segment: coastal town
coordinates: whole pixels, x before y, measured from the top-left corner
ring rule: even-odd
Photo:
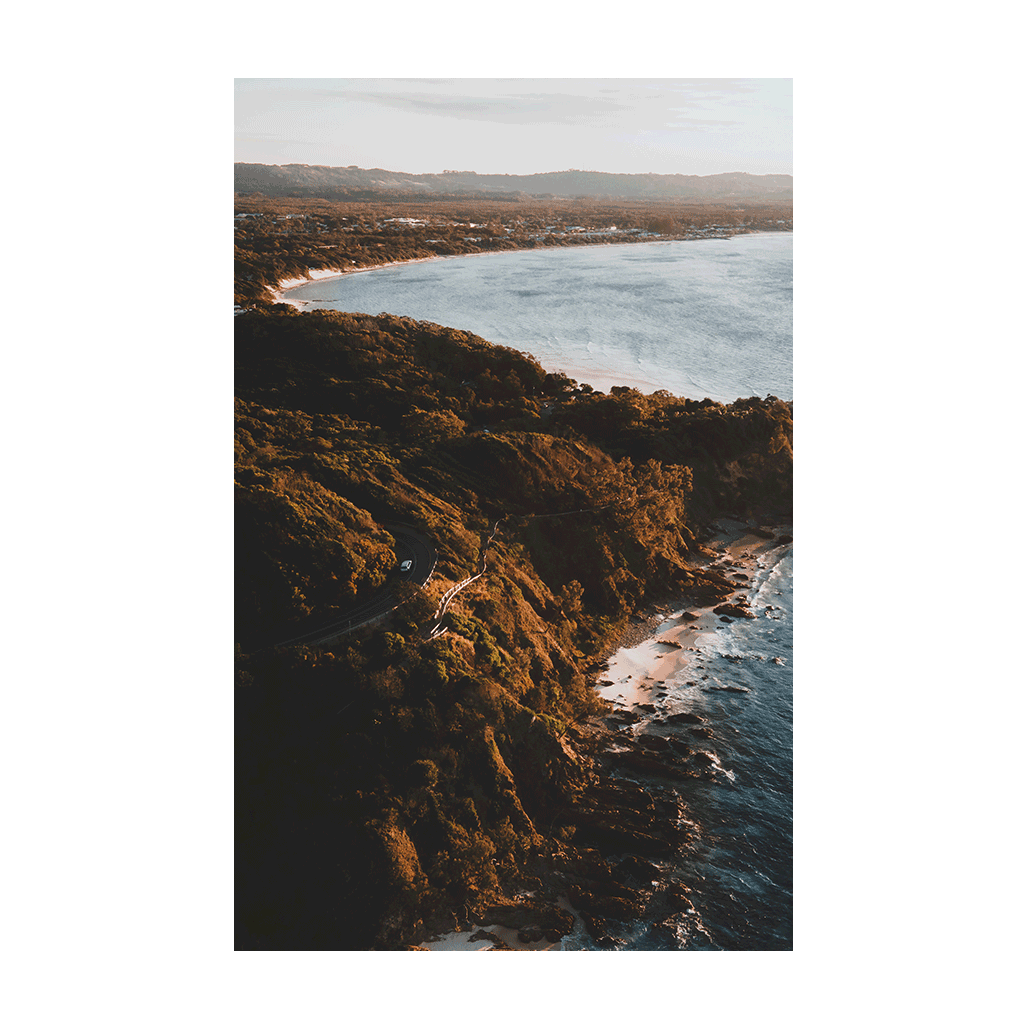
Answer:
[[[548,199],[394,199],[348,201],[236,194],[234,224],[236,268],[235,304],[242,309],[274,303],[273,288],[283,280],[308,277],[312,272],[356,270],[387,263],[496,251],[565,246],[633,243],[641,241],[728,238],[742,233],[793,231],[792,200],[731,201],[695,203],[662,200]]]

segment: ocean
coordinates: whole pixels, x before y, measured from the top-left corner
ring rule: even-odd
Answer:
[[[792,677],[793,543],[754,542],[730,548],[719,559],[731,573],[748,575],[732,603],[744,598],[757,617],[723,621],[708,610],[685,632],[676,608],[653,633],[663,638],[677,637],[686,649],[672,653],[652,642],[618,652],[610,662],[612,683],[599,691],[617,706],[632,710],[639,701],[649,702],[656,710],[629,729],[635,736],[659,735],[668,738],[678,751],[696,754],[690,774],[656,781],[637,774],[625,775],[643,784],[673,789],[689,811],[691,842],[676,860],[671,878],[688,889],[693,909],[659,925],[644,921],[623,932],[624,949],[784,950],[792,947]],[[565,940],[565,949],[595,948],[584,930]],[[744,527],[736,523],[729,531],[737,534]]]
[[[755,395],[792,399],[792,233],[767,233],[733,238],[508,252],[395,266],[313,282],[288,290],[284,298],[299,307],[403,315],[465,330],[534,355],[547,370],[560,371],[603,391],[618,384],[725,402]],[[634,735],[661,734],[697,757],[694,773],[648,784],[676,791],[689,811],[691,842],[672,863],[670,876],[687,889],[692,908],[656,925],[648,919],[618,927],[618,950],[780,950],[792,948],[792,543],[759,542],[742,553],[726,550],[723,557],[740,577],[740,591],[758,617],[724,622],[707,611],[689,630],[685,655],[664,653],[652,643],[616,654],[610,663],[615,680],[600,693],[628,710],[644,700],[656,709],[629,729]],[[559,946],[563,950],[598,949],[581,921]],[[683,629],[676,610],[655,634]],[[444,941],[431,948],[449,948],[455,941]],[[745,526],[726,526],[737,535]]]
[[[485,339],[532,354],[548,371],[564,371],[578,381],[607,392],[612,385],[631,385],[646,393],[661,389],[692,399],[710,398],[723,402],[753,396],[792,399],[792,233],[756,233],[732,238],[513,251],[404,264],[312,282],[288,290],[283,298],[302,309],[326,308],[353,312],[403,315],[473,332]]]

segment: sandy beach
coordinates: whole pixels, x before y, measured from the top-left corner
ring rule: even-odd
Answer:
[[[661,387],[659,383],[626,369],[616,370],[579,363],[561,361],[557,364],[546,365],[546,370],[555,373],[562,373],[579,383],[587,383],[595,390],[607,392],[615,385],[623,385],[635,388],[644,393],[652,392]],[[287,303],[302,311],[311,301],[293,299],[287,294],[298,287],[316,281],[325,281],[402,265],[434,262],[495,255],[492,251],[478,254],[443,256],[385,263],[346,270],[310,269],[310,278],[292,278],[281,281],[272,293],[275,303]],[[635,244],[587,244],[601,246]],[[512,251],[499,251],[505,253]]]
[[[783,537],[791,537],[792,527],[781,523],[755,524],[723,519],[715,524],[716,534],[696,552],[695,567],[719,570],[737,586],[732,595],[704,608],[687,602],[659,604],[644,613],[600,672],[597,693],[612,703],[613,709],[629,711],[642,716],[629,731],[634,735],[664,698],[673,688],[668,680],[688,678],[688,667],[698,659],[704,641],[728,627],[714,608],[746,600],[755,574],[775,562],[764,557],[782,544]],[[520,938],[518,930],[496,924],[441,934],[421,943],[421,948],[433,951],[466,952],[499,949],[522,950],[563,950],[567,941],[574,950],[580,947],[573,940],[589,939],[590,934],[578,912],[563,895],[556,902],[575,917],[575,929],[562,941]]]
[[[358,266],[345,269],[308,269],[307,277],[283,279],[271,292],[277,302],[289,303],[300,308],[305,302],[290,299],[284,295],[293,289],[311,282],[328,280],[365,272],[372,272],[395,266],[462,259],[470,257],[481,257],[518,252],[538,252],[540,248],[523,247],[512,250],[489,250],[463,254],[450,254]],[[641,244],[664,244],[681,241],[690,241],[686,239],[654,239],[630,241],[579,243],[569,249],[583,247],[637,246]],[[756,235],[761,233],[751,230],[731,234],[736,235]],[[559,247],[548,247],[544,249],[562,249]],[[695,237],[700,239],[709,237]]]
[[[598,694],[623,710],[652,703],[668,679],[686,670],[693,661],[705,636],[716,632],[724,625],[713,607],[696,607],[684,602],[680,604],[663,605],[650,614],[641,629],[648,634],[642,642],[631,641],[617,650],[607,661],[606,670],[601,672]],[[754,573],[760,565],[762,555],[777,545],[776,539],[791,534],[791,526],[749,526],[741,522],[721,520],[717,535],[704,546],[710,553],[697,559],[697,566],[718,568],[739,585],[733,595],[723,602],[734,603],[745,597]],[[773,539],[752,531],[756,527],[773,534]]]
[[[308,269],[308,278],[292,278],[282,280],[275,289],[271,290],[276,302],[288,303],[299,308],[303,307],[307,301],[292,300],[284,294],[298,287],[316,281],[324,281],[367,272],[372,272],[396,266],[454,260],[469,257],[489,256],[498,253],[505,253],[513,251],[487,251],[479,253],[444,255],[389,262],[379,264],[359,266],[344,270],[336,269]]]
[[[462,952],[485,951],[505,948],[514,951],[538,951],[561,950],[562,941],[549,941],[544,938],[537,941],[521,941],[518,930],[498,925],[491,925],[466,931],[448,933],[420,943],[422,949],[437,952]],[[565,904],[560,904],[570,910]]]
[[[492,925],[470,931],[449,933],[433,940],[421,943],[421,948],[437,952],[467,952],[497,949],[496,940],[500,940],[510,950],[531,951],[560,949],[560,943],[543,940],[523,943],[518,940],[518,931],[498,925]],[[489,938],[490,934],[497,938]]]
[[[272,294],[276,303],[287,303],[301,310],[311,302],[292,298],[287,294],[298,287],[316,281],[325,281],[402,265],[434,262],[495,255],[494,251],[484,253],[440,256],[357,267],[348,270],[326,269],[309,269],[309,278],[293,278],[282,280]],[[624,385],[635,388],[644,393],[652,392],[661,386],[650,379],[634,374],[629,370],[614,370],[585,364],[561,361],[558,365],[547,366],[546,370],[555,373],[562,373],[579,383],[587,383],[596,390],[607,393],[613,385]],[[635,245],[598,243],[589,246]],[[497,251],[505,254],[512,251]]]
[[[609,393],[614,386],[626,386],[647,394],[662,390],[695,400],[708,396],[725,403],[753,395],[789,396],[792,386],[774,358],[745,349],[746,359],[732,364],[733,372],[697,373],[666,359],[668,348],[698,346],[706,353],[706,335],[735,339],[731,326],[739,324],[736,310],[726,325],[723,305],[711,307],[696,324],[685,342],[671,325],[696,300],[692,293],[671,287],[670,307],[640,311],[637,319],[621,324],[626,305],[598,287],[597,302],[579,311],[575,306],[580,289],[565,297],[557,286],[538,291],[532,280],[541,267],[556,272],[567,259],[569,280],[585,285],[619,271],[618,262],[628,261],[624,268],[631,282],[648,289],[651,275],[668,275],[666,264],[682,257],[704,291],[710,289],[721,269],[726,240],[695,239],[581,244],[575,246],[486,251],[474,254],[425,256],[409,260],[387,260],[359,267],[343,259],[337,267],[293,273],[273,289],[274,301],[305,311],[323,308],[375,313],[385,311],[476,333],[486,340],[530,354],[547,372],[560,373],[599,392]],[[763,233],[742,233],[745,277],[759,274],[752,258]],[[776,251],[760,278],[761,288],[777,288],[782,257]],[[523,289],[503,291],[497,283],[506,279],[510,269],[521,269]],[[763,325],[767,311],[747,308],[746,324]],[[644,323],[648,326],[645,346],[635,332]],[[524,288],[541,299],[522,303]],[[470,258],[495,258],[490,263],[463,261]],[[365,275],[363,279],[341,282],[350,275]],[[437,266],[406,269],[404,264]],[[481,294],[481,306],[469,298]],[[787,344],[776,335],[776,348]]]

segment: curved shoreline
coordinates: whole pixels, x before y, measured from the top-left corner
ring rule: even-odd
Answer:
[[[730,589],[730,597],[712,601],[689,597],[655,603],[639,615],[641,622],[624,634],[593,678],[592,689],[609,704],[609,712],[577,725],[580,741],[590,737],[595,745],[583,747],[580,752],[633,753],[641,762],[654,759],[653,753],[636,741],[650,723],[667,723],[667,681],[693,664],[704,638],[712,638],[721,626],[713,609],[722,603],[745,602],[762,559],[791,540],[791,518],[723,518],[713,523],[714,535],[700,548],[697,568],[716,571]],[[604,918],[583,910],[571,899],[576,875],[553,870],[544,877],[547,890],[522,894],[505,908],[495,904],[487,917],[456,919],[445,927],[440,923],[425,931],[413,948],[430,951],[547,950],[561,952],[610,949],[614,942],[603,939]],[[556,938],[537,932],[520,932],[518,926],[530,908],[536,918],[548,902],[571,914],[574,924]],[[664,885],[675,880],[679,858],[648,855],[647,870]],[[646,787],[630,773],[618,780]],[[625,879],[619,879],[620,890],[607,896],[624,896]],[[737,580],[745,570],[745,582],[727,580],[730,569]],[[628,917],[626,924],[640,923],[646,918]],[[604,682],[598,679],[605,673],[615,680]],[[638,897],[644,897],[645,886],[636,889]]]
[[[507,340],[493,317],[480,324],[468,310],[460,317],[437,300],[410,306],[397,299],[397,288],[403,294],[407,275],[432,278],[441,282],[493,275],[529,274],[537,265],[558,276],[560,268],[589,267],[599,261],[620,261],[635,257],[720,263],[728,250],[758,255],[764,251],[787,254],[791,246],[792,232],[748,231],[717,239],[721,242],[739,240],[737,247],[667,248],[711,237],[585,243],[570,247],[524,248],[416,258],[342,270],[315,269],[313,279],[283,279],[273,299],[298,311],[358,309],[366,313],[386,311],[457,327],[532,356],[548,373],[561,374],[602,394],[622,385],[646,394],[666,389],[695,401],[709,397],[725,403],[758,393],[791,396],[792,384],[761,358],[756,359],[757,380],[744,382],[739,375],[728,375],[725,381],[689,372],[685,367],[665,369],[660,359],[641,361],[626,353],[624,361],[617,350],[545,335],[549,321],[529,318],[530,328],[515,330]],[[492,273],[481,272],[486,265],[465,265],[463,270],[403,272],[403,265],[489,256],[501,257]],[[390,277],[368,278],[347,287],[337,283],[345,276],[389,269],[399,269]],[[581,247],[587,250],[621,248],[624,254],[568,253]],[[315,283],[327,283],[326,289],[308,289],[302,298],[294,290]],[[754,257],[739,258],[750,264]]]
[[[791,234],[792,230],[772,233],[766,230],[747,230],[733,233],[728,236],[701,236],[681,238],[661,238],[630,241],[582,243],[565,246],[517,247],[510,249],[477,251],[472,253],[439,255],[387,262],[345,269],[308,269],[308,277],[304,279],[291,278],[282,280],[273,288],[268,288],[277,303],[288,303],[299,308],[305,302],[288,299],[285,294],[299,287],[317,281],[328,281],[365,272],[371,272],[399,266],[501,254],[574,249],[585,247],[602,247],[631,246],[712,240],[728,240],[740,235]]]
[[[626,631],[595,677],[594,684],[597,694],[621,709],[635,710],[642,703],[652,702],[655,691],[670,677],[686,668],[694,661],[698,643],[719,629],[719,619],[713,608],[725,603],[733,604],[746,600],[761,558],[783,545],[782,537],[791,539],[792,521],[780,518],[766,522],[760,519],[742,520],[726,517],[715,523],[716,534],[701,546],[700,552],[705,558],[696,565],[701,569],[718,573],[732,590],[727,599],[698,601],[692,597],[656,604],[638,615],[644,622]],[[728,582],[728,569],[735,573],[736,582]]]

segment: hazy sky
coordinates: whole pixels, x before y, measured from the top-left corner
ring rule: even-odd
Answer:
[[[284,79],[236,79],[236,161],[259,163],[373,167],[412,173],[437,173],[447,169],[516,174],[576,169],[626,173],[652,172],[709,175],[723,172],[792,173],[792,79]]]

